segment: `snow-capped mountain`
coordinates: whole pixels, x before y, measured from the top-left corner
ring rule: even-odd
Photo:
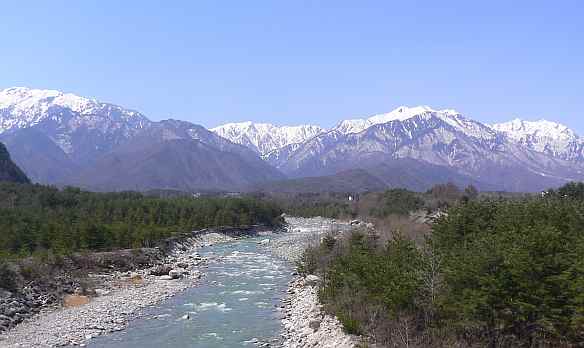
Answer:
[[[354,119],[341,121],[334,129],[344,134],[359,133],[375,125],[383,124],[394,121],[404,121],[416,118],[422,120],[429,119],[433,117],[441,119],[452,126],[466,133],[475,136],[481,137],[485,136],[491,139],[494,135],[493,132],[486,127],[482,123],[474,121],[464,117],[461,113],[451,109],[439,110],[435,110],[427,106],[408,107],[401,106],[388,113],[375,115],[366,119]]]
[[[584,139],[578,136],[575,132],[564,125],[546,120],[532,121],[527,121],[519,119],[515,119],[508,122],[493,125],[493,128],[505,134],[515,141],[532,150],[545,153],[551,156],[571,161],[582,161],[584,158]]]
[[[504,133],[480,122],[471,119],[453,110],[434,110],[428,107],[419,107],[411,108],[401,107],[389,113],[378,115],[362,120],[354,120],[342,122],[332,130],[293,147],[288,146],[274,151],[265,156],[267,161],[292,177],[328,175],[344,170],[369,167],[402,159],[410,159],[455,170],[459,174],[471,177],[493,186],[511,190],[529,190],[545,188],[567,180],[582,178],[583,169],[581,165],[525,146]]]
[[[53,90],[43,90],[18,87],[0,90],[0,140],[6,143],[16,163],[36,182],[64,185],[70,184],[101,190],[170,188],[184,190],[237,190],[262,180],[271,180],[285,178],[280,172],[261,160],[258,154],[244,146],[233,143],[202,127],[188,122],[172,120],[153,122],[140,113],[119,106]]]
[[[151,123],[146,117],[136,111],[130,110],[114,105],[54,90],[44,90],[21,87],[4,89],[0,91],[0,134],[26,128],[36,128],[45,134],[59,146],[75,162],[83,163],[110,150],[126,141]]]
[[[156,188],[191,191],[240,190],[261,182],[285,179],[284,175],[261,159],[252,150],[223,138],[201,126],[184,121],[172,120],[164,120],[153,124],[128,142],[100,158],[92,165],[83,169],[73,180],[74,184],[98,190],[144,190]]]
[[[346,120],[329,130],[313,125],[282,127],[264,123],[231,123],[209,130],[188,122],[172,120],[153,122],[139,112],[95,100],[53,90],[41,90],[18,87],[0,90],[0,140],[5,143],[17,164],[35,181],[44,183],[73,184],[110,189],[155,188],[204,189],[206,185],[213,188],[234,190],[247,184],[260,184],[264,181],[283,178],[282,172],[291,177],[334,175],[339,172],[359,173],[362,168],[388,185],[396,184],[422,188],[449,179],[459,183],[480,183],[484,188],[524,191],[545,189],[572,180],[584,180],[584,140],[566,126],[546,121],[531,122],[518,120],[490,126],[472,119],[454,110],[436,110],[426,106],[400,107],[390,112],[360,119]]]
[[[324,129],[318,126],[311,125],[289,126],[278,126],[266,123],[240,122],[242,123],[230,123],[211,129],[215,133],[235,143],[246,146],[260,154],[264,155],[272,151],[288,145],[301,143],[325,131]]]

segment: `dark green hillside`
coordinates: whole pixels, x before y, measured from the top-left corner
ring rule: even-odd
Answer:
[[[245,226],[255,224],[273,225],[278,223],[281,211],[273,206],[252,198],[198,198],[186,197],[164,198],[148,197],[136,192],[104,193],[92,193],[73,188],[61,190],[52,187],[26,184],[0,183],[0,256],[8,257],[47,253],[66,254],[74,251],[85,250],[97,251],[154,246],[157,241],[178,234],[208,227],[225,226]]]
[[[4,181],[22,183],[28,183],[29,180],[22,170],[12,161],[9,153],[4,144],[0,142],[0,181]]]

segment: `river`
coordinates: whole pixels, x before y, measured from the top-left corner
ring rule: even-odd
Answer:
[[[292,264],[274,256],[267,248],[258,245],[258,241],[266,237],[245,239],[211,246],[200,249],[200,255],[209,258],[209,264],[204,277],[200,284],[161,303],[144,311],[138,320],[131,321],[127,330],[94,339],[87,347],[210,347],[271,346],[277,345],[281,328],[279,305],[280,300],[285,297],[288,283],[292,276],[293,268]]]

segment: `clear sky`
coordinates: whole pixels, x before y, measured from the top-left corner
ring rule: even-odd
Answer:
[[[4,1],[0,8],[0,88],[15,86],[58,89],[137,109],[155,120],[172,117],[187,120],[210,127],[231,121],[267,121],[279,124],[315,123],[328,127],[343,119],[390,111],[399,106],[429,105],[435,108],[454,108],[479,121],[494,122],[519,117],[527,119],[545,118],[565,123],[584,135],[584,1],[389,1],[279,1],[116,1],[94,0],[72,1],[22,1]]]

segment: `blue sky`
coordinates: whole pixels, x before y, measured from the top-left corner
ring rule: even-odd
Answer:
[[[15,86],[58,89],[134,108],[155,120],[171,117],[188,120],[210,127],[231,121],[268,121],[278,124],[314,123],[329,127],[342,119],[390,111],[400,105],[429,105],[435,108],[453,108],[483,122],[496,122],[518,117],[529,119],[545,118],[565,123],[584,135],[584,2],[580,1],[177,1],[23,1],[3,2],[0,14],[0,88]]]

